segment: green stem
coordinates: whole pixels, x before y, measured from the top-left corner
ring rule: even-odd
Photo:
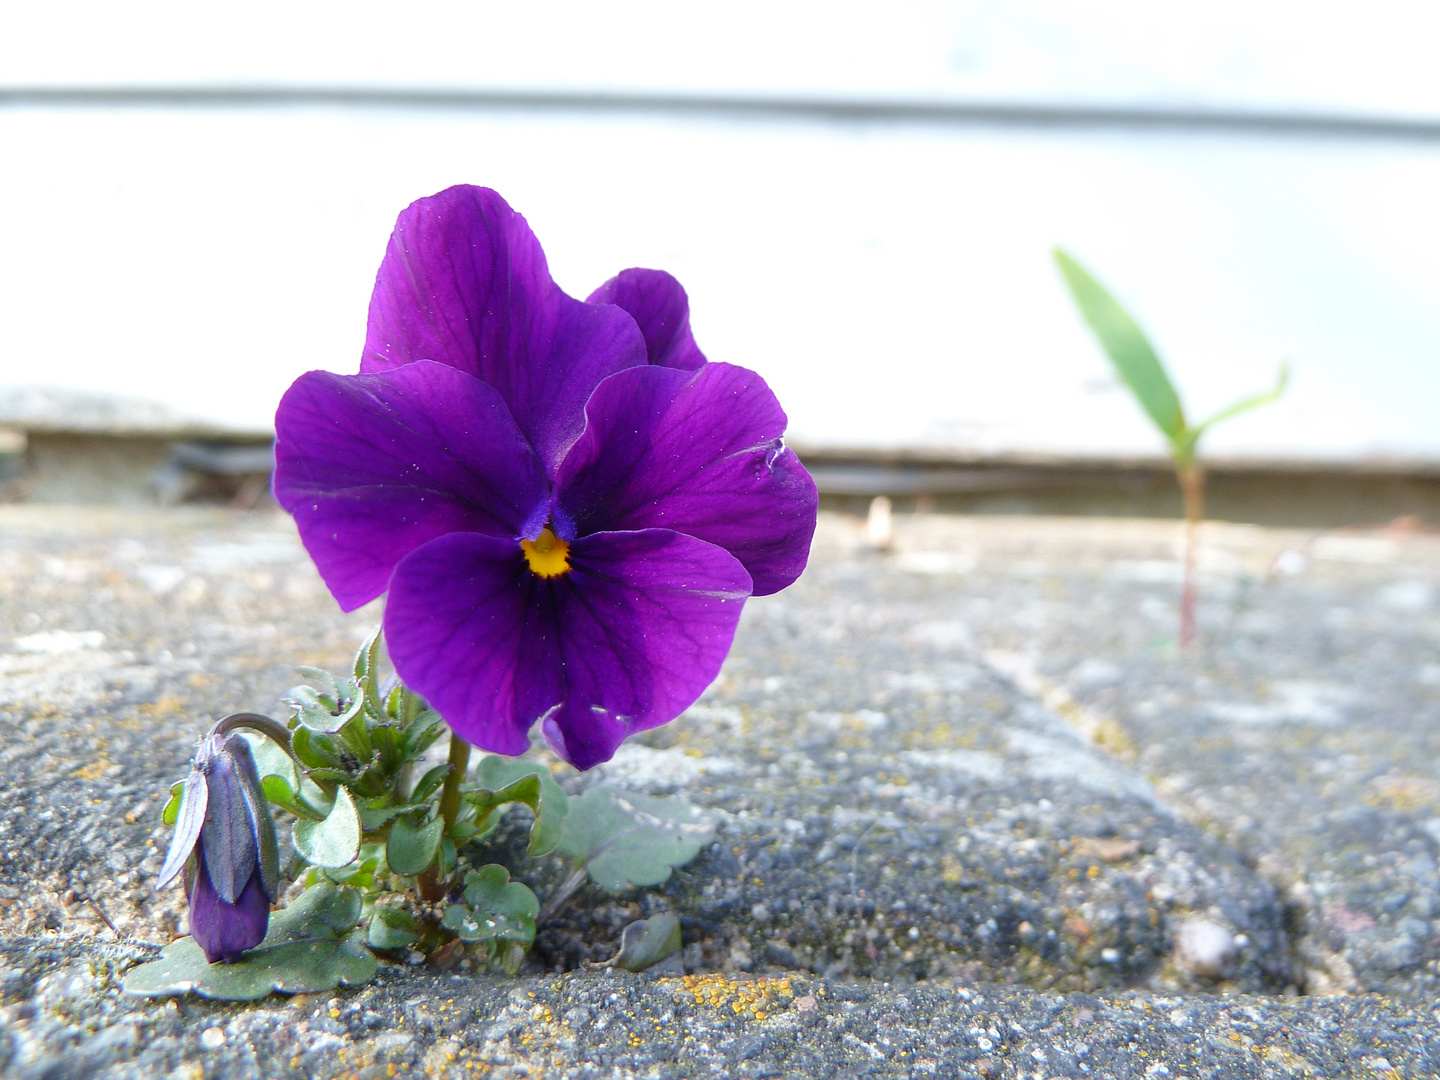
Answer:
[[[1184,567],[1180,615],[1180,647],[1185,650],[1193,645],[1196,631],[1195,622],[1196,592],[1195,571],[1198,530],[1204,511],[1204,473],[1200,467],[1192,463],[1177,471],[1183,495],[1186,525],[1185,538]]]
[[[445,823],[445,830],[447,834],[453,825],[460,809],[461,798],[459,790],[467,771],[471,748],[469,743],[452,731],[450,738],[448,761],[451,769],[444,782],[440,800],[440,811]]]

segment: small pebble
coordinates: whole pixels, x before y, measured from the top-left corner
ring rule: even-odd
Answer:
[[[214,1050],[224,1045],[226,1038],[224,1032],[218,1027],[213,1026],[202,1030],[200,1037],[200,1042],[203,1049]]]
[[[1236,939],[1227,929],[1208,919],[1190,919],[1180,925],[1176,933],[1175,960],[1178,967],[1193,974],[1209,978],[1220,977],[1236,952]]]

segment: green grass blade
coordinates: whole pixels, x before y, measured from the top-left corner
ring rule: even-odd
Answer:
[[[1196,427],[1196,437],[1216,424],[1248,411],[1274,402],[1282,395],[1288,383],[1289,375],[1289,361],[1282,361],[1280,367],[1276,383],[1272,389],[1252,394],[1237,401],[1217,412]]]
[[[1120,377],[1158,428],[1173,444],[1185,431],[1184,413],[1178,395],[1155,351],[1137,324],[1110,294],[1077,262],[1077,261],[1057,247],[1052,254],[1086,322],[1097,337]]]

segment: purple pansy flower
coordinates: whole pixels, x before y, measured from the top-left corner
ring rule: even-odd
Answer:
[[[524,220],[491,190],[461,185],[414,203],[400,215],[378,274],[359,375],[307,372],[290,387],[277,412],[275,497],[297,520],[303,542],[342,608],[350,611],[388,591],[384,627],[392,660],[405,683],[430,701],[458,734],[488,751],[520,754],[536,721],[555,752],[582,769],[609,759],[626,735],[668,722],[691,704],[718,673],[746,598],[782,590],[804,569],[816,520],[816,486],[782,438],[787,418],[761,377],[743,367],[707,362],[690,335],[687,295],[668,273],[627,269],[581,303],[553,283],[540,246]]]

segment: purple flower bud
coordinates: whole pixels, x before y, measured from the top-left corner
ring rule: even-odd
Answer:
[[[185,869],[191,934],[210,962],[232,962],[262,942],[267,932],[270,906],[279,893],[278,851],[273,822],[248,743],[239,733],[230,734],[226,719],[202,740],[185,787],[175,833],[157,884],[163,888]]]
[[[261,943],[267,934],[271,899],[265,891],[260,870],[257,865],[237,900],[233,904],[223,899],[214,886],[206,864],[202,846],[196,849],[196,866],[189,893],[189,918],[191,934],[204,953],[208,962],[234,962],[245,952]]]

